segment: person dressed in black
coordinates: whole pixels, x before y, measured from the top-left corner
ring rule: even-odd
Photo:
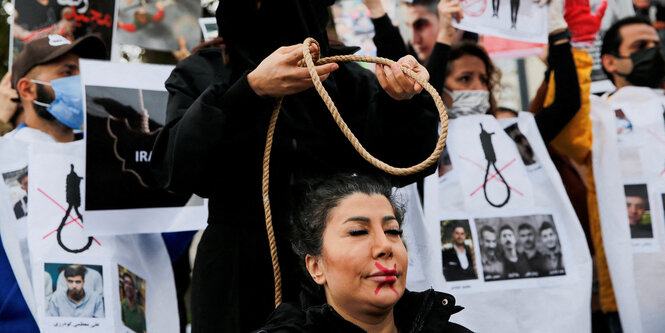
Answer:
[[[473,279],[477,278],[476,272],[474,268],[474,259],[470,247],[465,244],[466,238],[466,232],[464,227],[460,225],[456,225],[453,230],[453,237],[454,243],[452,248],[442,250],[442,259],[444,276],[447,281],[455,281]]]
[[[362,172],[380,172],[360,157],[343,136],[313,86],[307,70],[296,65],[302,57],[302,43],[308,36],[319,41],[321,57],[349,53],[349,48],[329,46],[326,31],[330,1],[289,0],[239,1],[222,0],[217,11],[217,21],[228,59],[226,65],[220,49],[205,49],[179,63],[166,83],[169,94],[167,121],[154,146],[151,163],[157,179],[165,188],[178,193],[193,193],[209,198],[208,226],[198,247],[192,282],[192,332],[244,332],[257,328],[274,308],[274,289],[273,274],[265,226],[261,188],[262,161],[269,119],[277,97],[284,96],[273,143],[270,166],[270,198],[282,279],[282,294],[284,302],[298,300],[300,276],[294,273],[295,261],[286,232],[291,211],[290,199],[293,185],[302,179],[345,171]],[[431,153],[437,140],[437,118],[432,100],[395,68],[379,68],[376,76],[353,62],[317,66],[317,72],[345,121],[368,151],[388,164],[405,167],[419,163]],[[394,185],[406,185],[434,171],[434,167],[407,177],[390,177]],[[400,61],[428,78],[425,70],[410,56]]]
[[[404,209],[396,202],[390,185],[380,179],[363,175],[340,174],[308,185],[294,220],[294,248],[300,259],[301,267],[305,279],[301,294],[302,304],[283,303],[275,310],[266,324],[258,332],[269,333],[307,332],[432,332],[462,333],[470,330],[450,321],[451,316],[461,310],[452,295],[434,291],[412,292],[405,289],[407,275],[408,257],[401,235],[401,227]]]

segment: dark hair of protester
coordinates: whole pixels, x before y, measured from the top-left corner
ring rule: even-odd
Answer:
[[[70,277],[81,276],[82,279],[85,280],[85,274],[87,270],[85,266],[83,265],[68,265],[64,270],[64,274],[65,278]]]
[[[371,194],[378,194],[387,198],[393,208],[396,219],[401,226],[404,214],[404,208],[396,201],[389,183],[380,177],[373,177],[362,175],[346,174],[324,180],[311,181],[301,189],[302,197],[294,220],[292,234],[292,244],[294,251],[300,259],[301,267],[308,283],[304,286],[307,292],[311,292],[312,301],[316,303],[325,302],[325,298],[322,287],[314,283],[306,270],[304,264],[306,255],[319,256],[322,250],[323,234],[331,210],[338,206],[339,202],[346,197],[355,193]]]
[[[497,103],[495,95],[495,90],[500,86],[501,74],[500,70],[496,67],[494,65],[486,51],[482,46],[472,41],[464,40],[452,46],[450,52],[450,56],[445,76],[448,77],[452,71],[452,68],[454,61],[466,55],[474,56],[480,59],[484,64],[488,79],[487,84],[487,88],[489,92],[489,99],[490,107],[487,113],[492,115],[497,109]]]
[[[619,56],[619,49],[622,42],[623,41],[619,30],[626,25],[637,24],[645,24],[651,26],[651,23],[648,18],[637,16],[629,16],[631,17],[626,17],[616,22],[605,32],[602,43],[601,50],[601,56],[607,54]],[[613,82],[613,78],[612,74],[606,71],[604,67],[601,66],[607,77]]]
[[[541,233],[545,230],[550,229],[554,230],[554,228],[552,224],[548,222],[543,222],[540,228],[539,229],[539,233]]]

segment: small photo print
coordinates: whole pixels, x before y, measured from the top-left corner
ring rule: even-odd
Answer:
[[[443,220],[440,222],[441,228],[441,243],[442,261],[444,277],[448,281],[455,281],[477,279],[477,272],[474,251],[474,244],[471,234],[468,220]]]
[[[446,147],[445,146],[442,152],[438,161],[438,177],[440,178],[442,177],[453,169],[450,156]]]
[[[141,278],[129,270],[118,264],[121,312],[121,318],[124,325],[133,331],[138,333],[142,333],[146,331],[145,300],[145,292],[146,284],[145,280]]]
[[[53,317],[92,318],[105,318],[103,287],[102,269],[102,265],[67,264],[59,263],[45,263],[44,268],[44,285],[46,304],[46,316]]]
[[[9,190],[10,194],[9,193],[11,204],[13,209],[14,215],[17,220],[27,216],[28,213],[27,208],[27,202],[28,198],[27,194],[28,188],[28,168],[27,166],[18,170],[7,172],[2,174],[5,183]]]
[[[479,235],[482,267],[485,281],[492,281],[565,275],[565,270],[559,237],[551,215],[532,215],[526,216],[483,218],[474,219]]]
[[[631,235],[631,238],[653,238],[653,233],[652,229],[650,205],[648,199],[648,190],[646,184],[635,184],[631,185],[624,185],[626,204]]]
[[[524,134],[520,130],[517,123],[515,123],[505,128],[505,131],[511,138],[515,143],[521,157],[525,166],[528,166],[536,163],[535,154],[528,140]]]

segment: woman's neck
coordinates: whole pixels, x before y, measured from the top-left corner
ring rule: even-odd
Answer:
[[[397,333],[398,331],[394,321],[393,310],[392,308],[387,312],[382,314],[374,313],[367,313],[351,314],[335,304],[329,304],[334,308],[336,312],[346,320],[358,326],[368,333]]]

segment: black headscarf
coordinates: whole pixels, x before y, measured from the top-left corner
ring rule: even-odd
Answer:
[[[280,47],[301,43],[308,37],[313,37],[320,43],[322,56],[328,55],[328,42],[326,28],[329,19],[328,8],[335,0],[220,0],[216,15],[219,31],[219,36],[224,38],[232,63],[238,57],[248,60],[250,66],[258,64],[270,54]],[[240,65],[237,61],[232,67]]]

